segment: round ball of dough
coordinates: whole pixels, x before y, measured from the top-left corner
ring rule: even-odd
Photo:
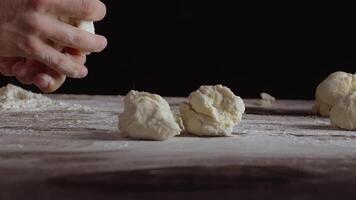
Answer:
[[[342,129],[349,130],[356,130],[356,92],[354,92],[339,100],[338,103],[331,109],[330,114],[331,123],[336,126]]]
[[[138,139],[157,140],[166,140],[172,137],[180,134],[181,130],[180,126],[176,123],[176,117],[172,113],[170,109],[169,105],[163,98],[158,95],[144,92],[130,91],[124,100],[124,112],[119,115],[119,129],[123,135]]]
[[[339,100],[347,95],[351,92],[356,91],[356,74],[352,74],[344,72],[339,71],[331,74],[325,80],[321,82],[317,88],[316,93],[316,102],[315,106],[318,113],[322,116],[328,117],[331,109]]]
[[[233,127],[239,123],[245,110],[244,104],[241,98],[237,96],[228,88],[221,85],[215,86],[203,86],[198,90],[192,93],[191,94],[188,102],[182,104],[180,108],[181,115],[186,131],[197,136],[231,136],[233,131]]]

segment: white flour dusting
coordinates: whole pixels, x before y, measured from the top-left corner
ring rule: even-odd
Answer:
[[[82,105],[65,103],[57,100],[53,100],[41,94],[33,93],[12,84],[9,84],[5,87],[0,88],[0,111],[16,112],[21,111],[37,111],[60,110],[74,110],[87,111],[91,111],[91,108]]]

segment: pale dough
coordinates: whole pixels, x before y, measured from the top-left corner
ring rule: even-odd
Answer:
[[[338,103],[331,109],[330,116],[330,117],[332,124],[342,129],[351,130],[356,130],[356,92],[354,92],[339,100]]]
[[[192,93],[189,98],[188,102],[182,104],[180,108],[181,115],[185,129],[189,133],[200,136],[231,136],[235,125],[239,124],[242,118],[245,108],[244,104],[241,98],[237,96],[228,88],[221,85],[214,86],[203,86],[198,90]]]
[[[356,91],[356,74],[352,74],[344,72],[339,71],[331,74],[325,80],[321,82],[317,88],[316,93],[316,102],[315,106],[318,113],[322,116],[328,117],[331,109],[339,100],[354,91]]]
[[[273,104],[276,100],[276,98],[271,95],[267,93],[264,92],[260,94],[261,98],[261,99],[256,102],[256,105],[264,107],[269,107],[273,105]]]
[[[94,23],[93,21],[81,21],[77,22],[76,26],[80,29],[84,30],[90,33],[95,34],[95,30]]]
[[[180,125],[175,121],[179,121],[179,117],[174,115],[171,111],[168,103],[161,96],[144,92],[130,91],[127,95],[124,100],[125,105],[124,108],[124,112],[119,115],[119,128],[122,134],[136,139],[159,140],[166,140],[170,138],[180,134],[181,130]]]
[[[92,21],[79,20],[70,18],[65,18],[61,17],[60,20],[64,22],[79,28],[80,29],[86,31],[90,33],[95,34],[95,31],[94,22]]]

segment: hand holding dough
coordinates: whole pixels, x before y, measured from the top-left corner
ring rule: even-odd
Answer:
[[[122,134],[134,138],[138,139],[159,140],[166,140],[170,138],[180,134],[181,129],[178,123],[176,122],[177,118],[173,114],[170,109],[169,105],[163,98],[158,95],[144,92],[130,91],[124,100],[125,105],[124,112],[119,115],[119,128]]]
[[[318,85],[316,92],[316,108],[319,114],[326,117],[329,116],[329,113],[332,108],[338,101],[352,92],[356,90],[356,74],[352,74],[344,72],[335,72],[330,75],[322,82]]]
[[[233,131],[233,127],[239,123],[245,110],[244,104],[241,98],[237,96],[228,88],[221,85],[215,86],[203,86],[198,90],[192,93],[191,94],[188,102],[182,104],[180,108],[181,115],[186,131],[192,134],[200,136],[230,136]]]

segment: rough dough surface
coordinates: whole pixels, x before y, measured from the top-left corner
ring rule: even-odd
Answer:
[[[342,129],[351,130],[356,130],[356,92],[354,92],[339,100],[338,102],[331,110],[330,115],[331,123],[336,126]]]
[[[182,104],[180,108],[181,116],[183,120],[184,126],[187,132],[199,136],[231,136],[233,131],[233,127],[239,123],[245,110],[244,104],[241,98],[237,96],[228,88],[221,85],[215,86],[203,86],[198,90],[192,93],[191,94],[188,102]]]
[[[159,140],[166,140],[170,138],[180,134],[181,130],[180,125],[176,122],[176,118],[171,111],[168,103],[161,96],[144,92],[130,91],[124,100],[125,105],[124,108],[124,112],[119,115],[119,128],[122,134],[136,139]]]
[[[356,90],[356,74],[352,74],[344,72],[339,71],[331,74],[325,80],[321,82],[317,88],[316,93],[316,102],[315,106],[318,113],[322,116],[328,117],[329,113],[332,108],[338,101],[352,92]]]

